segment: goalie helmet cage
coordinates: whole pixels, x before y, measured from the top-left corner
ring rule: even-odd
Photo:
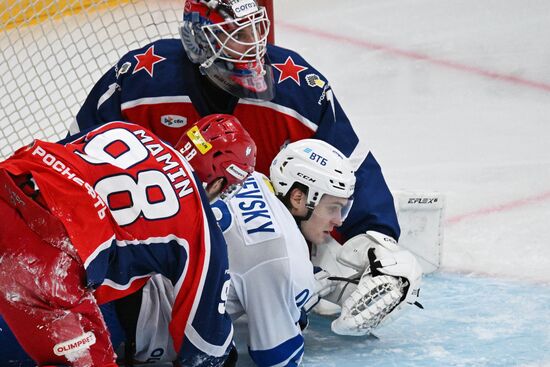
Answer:
[[[0,67],[1,72],[0,95],[0,159],[5,159],[17,149],[35,139],[54,141],[63,138],[85,98],[97,80],[129,50],[141,47],[150,42],[162,38],[178,38],[178,28],[181,22],[184,0],[142,0],[138,1],[102,0],[7,0],[0,2]],[[273,11],[272,0],[259,0],[266,7],[272,17]]]

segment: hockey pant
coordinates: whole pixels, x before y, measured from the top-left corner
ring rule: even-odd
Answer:
[[[0,198],[0,312],[23,348],[39,365],[54,364],[68,365],[78,367],[116,367],[115,356],[105,324],[98,306],[91,292],[85,288],[85,272],[81,263],[67,253],[53,246],[32,230],[17,210]],[[38,211],[45,210],[36,204],[28,201],[27,204],[36,205]]]

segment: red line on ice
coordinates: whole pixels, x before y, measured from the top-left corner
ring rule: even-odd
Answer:
[[[484,208],[468,213],[451,217],[446,220],[446,225],[452,225],[473,218],[486,216],[494,213],[498,213],[516,209],[545,201],[550,199],[550,191],[530,197],[509,202],[492,207]]]
[[[277,26],[289,29],[293,31],[311,35],[316,37],[335,41],[344,42],[368,49],[383,51],[392,54],[402,57],[427,62],[435,65],[482,76],[487,78],[504,81],[514,84],[526,86],[532,88],[550,92],[550,84],[522,78],[513,75],[500,73],[476,67],[447,60],[435,58],[421,53],[401,49],[382,44],[345,36],[327,32],[321,30],[284,22],[277,21]]]
[[[386,45],[336,34],[322,31],[322,30],[310,28],[289,23],[277,21],[277,25],[298,32],[311,35],[316,37],[335,41],[344,42],[365,48],[382,51],[399,56],[411,59],[423,61],[436,65],[489,78],[508,82],[550,92],[550,84],[530,80],[496,72],[447,60],[434,58],[417,52],[399,49]],[[550,192],[546,192],[532,197],[517,200],[491,207],[481,209],[471,212],[449,218],[446,221],[447,224],[455,224],[467,219],[475,218],[506,211],[538,203],[550,199]]]

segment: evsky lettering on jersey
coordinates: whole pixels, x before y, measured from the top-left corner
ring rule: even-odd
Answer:
[[[280,231],[272,213],[268,205],[260,184],[255,177],[251,176],[243,183],[243,186],[237,195],[231,200],[230,204],[240,225],[239,228],[247,245],[252,245],[280,237]]]

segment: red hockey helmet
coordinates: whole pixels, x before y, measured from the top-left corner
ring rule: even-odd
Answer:
[[[179,140],[175,147],[190,163],[200,179],[207,186],[220,177],[224,178],[225,182],[222,188],[222,197],[226,194],[234,193],[254,170],[256,159],[256,146],[253,140],[235,116],[223,114],[212,114],[204,117],[194,124]]]
[[[237,97],[262,100],[271,100],[274,96],[273,76],[271,66],[265,63],[266,46],[270,23],[265,8],[258,5],[256,0],[187,0],[185,4],[183,25],[180,29],[180,35],[187,55],[191,61],[199,65],[201,72],[220,88]]]

